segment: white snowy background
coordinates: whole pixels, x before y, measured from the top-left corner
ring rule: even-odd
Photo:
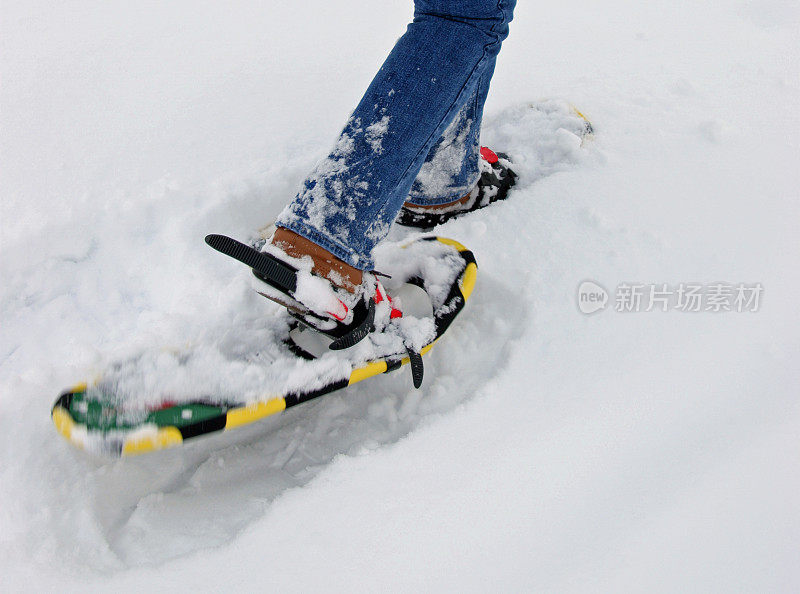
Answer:
[[[274,217],[331,142],[412,13],[410,1],[162,2],[4,0],[0,11],[0,591],[138,591],[154,589],[329,591],[798,591],[800,587],[800,325],[799,321],[800,7],[795,0],[521,2],[500,58],[487,107],[484,143],[519,156],[520,184],[509,201],[441,229],[475,251],[481,269],[474,298],[445,339],[427,359],[427,382],[417,393],[404,372],[378,378],[230,435],[135,460],[100,464],[74,451],[53,430],[48,410],[60,390],[84,378],[125,349],[203,339],[207,328],[271,306],[249,291],[247,271],[214,254],[201,240],[208,231],[243,236]],[[763,301],[757,313],[603,312],[584,317],[576,307],[576,286],[588,278],[613,290],[618,283],[763,283]],[[573,137],[508,119],[521,103],[547,97],[567,98],[587,113],[598,130],[594,141],[579,149]]]

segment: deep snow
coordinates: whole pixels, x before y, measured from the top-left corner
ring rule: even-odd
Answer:
[[[205,247],[203,235],[214,231],[242,237],[273,219],[332,140],[412,12],[406,3],[359,4],[336,0],[293,4],[213,3],[4,2],[0,10],[0,310],[0,586],[5,591],[160,587],[359,590],[564,591],[677,590],[796,591],[800,585],[800,521],[796,509],[800,471],[798,295],[800,118],[800,8],[791,0],[695,2],[520,4],[498,66],[487,109],[484,144],[519,155],[520,185],[507,202],[446,225],[439,233],[463,241],[480,260],[478,286],[468,307],[428,360],[426,385],[414,392],[406,375],[383,376],[234,434],[136,460],[101,465],[76,453],[54,432],[47,412],[58,391],[132,348],[197,341],[227,316],[269,306],[250,290],[248,276]],[[612,291],[619,283],[763,283],[763,302],[756,313],[601,312],[585,317],[576,306],[577,286],[592,279]],[[591,117],[597,138],[582,149],[558,130],[536,136],[504,113],[540,97],[567,97]]]

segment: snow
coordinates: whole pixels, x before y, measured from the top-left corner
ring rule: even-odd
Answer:
[[[789,0],[520,4],[498,64],[486,112],[484,145],[519,156],[520,183],[508,200],[440,230],[474,250],[481,270],[469,306],[426,360],[426,383],[416,392],[405,369],[302,406],[265,422],[173,451],[116,463],[99,463],[76,452],[54,432],[47,412],[58,392],[114,359],[142,348],[202,342],[213,330],[275,311],[250,289],[248,274],[212,252],[201,240],[208,231],[244,237],[276,216],[332,140],[412,13],[410,3],[386,3],[373,12],[346,0],[279,5],[240,0],[220,5],[187,2],[88,3],[4,2],[0,22],[0,503],[0,589],[4,591],[181,589],[552,591],[797,591],[800,581],[798,360],[798,258],[799,8]],[[763,283],[763,301],[758,313],[615,312],[612,307],[617,284]],[[582,148],[569,131],[531,137],[535,122],[505,125],[503,111],[546,97],[566,98],[592,119],[597,137]],[[576,288],[588,279],[613,292],[607,310],[584,316],[577,308]]]
[[[389,123],[391,118],[386,115],[366,128],[366,138],[372,149],[375,154],[379,154],[383,152],[382,141],[388,130]],[[368,189],[368,184],[365,183],[364,189]]]

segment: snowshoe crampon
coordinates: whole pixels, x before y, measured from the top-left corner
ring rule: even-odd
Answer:
[[[222,384],[208,388],[195,387],[211,385],[203,381],[188,382],[189,388],[173,380],[176,376],[190,378],[210,372],[201,362],[192,367],[193,355],[209,345],[196,345],[173,357],[177,372],[163,378],[174,385],[161,389],[160,376],[154,378],[142,360],[158,357],[149,351],[132,362],[111,364],[96,383],[79,385],[59,396],[52,409],[52,418],[58,432],[73,445],[92,453],[110,457],[129,456],[176,446],[196,437],[237,428],[279,413],[284,410],[383,373],[393,372],[410,362],[415,386],[422,382],[422,359],[462,310],[473,289],[478,269],[473,254],[457,241],[431,236],[376,249],[378,269],[389,275],[384,285],[394,299],[403,302],[416,290],[416,299],[424,301],[423,313],[404,315],[400,323],[372,333],[348,350],[330,350],[322,334],[306,329],[287,313],[270,319],[273,331],[235,349],[236,362],[258,370],[263,384],[247,390]],[[242,332],[254,332],[250,324],[242,327]]]

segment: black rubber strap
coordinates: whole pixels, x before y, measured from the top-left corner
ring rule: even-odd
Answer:
[[[413,384],[416,389],[420,388],[422,384],[424,373],[424,369],[423,360],[421,354],[411,348],[407,348],[407,353],[409,357]]]
[[[223,235],[211,234],[205,237],[205,241],[210,247],[247,265],[271,282],[276,288],[289,293],[294,293],[297,285],[297,270],[285,263],[270,255],[257,250],[232,238]]]
[[[375,306],[374,300],[370,298],[366,308],[366,313],[360,323],[354,320],[355,326],[345,334],[335,339],[329,346],[329,350],[340,350],[348,348],[359,342],[367,336],[374,328]]]

